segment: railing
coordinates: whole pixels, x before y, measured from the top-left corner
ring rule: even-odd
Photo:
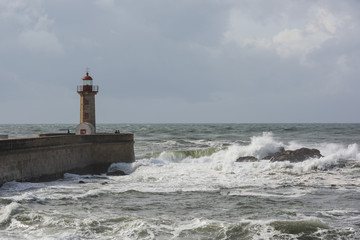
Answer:
[[[77,88],[77,92],[98,92],[99,88],[99,86],[97,85],[78,85]]]

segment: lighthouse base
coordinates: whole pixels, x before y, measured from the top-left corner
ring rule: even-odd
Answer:
[[[106,172],[108,167],[113,163],[120,162],[133,162],[135,159],[133,134],[109,134],[77,135],[70,134],[68,135],[56,135],[31,138],[0,140],[0,185],[8,181],[42,181],[51,180],[62,177],[64,173],[91,174]]]
[[[94,134],[96,133],[96,129],[95,128],[91,123],[87,122],[82,122],[84,123],[81,123],[76,127],[75,134],[80,135],[87,135]]]

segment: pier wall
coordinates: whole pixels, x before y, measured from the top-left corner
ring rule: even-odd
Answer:
[[[64,173],[79,173],[83,174],[100,173],[104,173],[112,163],[121,162],[133,162],[135,159],[133,134],[106,134],[84,135],[74,135],[62,135],[46,136],[31,138],[0,140],[0,185],[8,181],[39,181],[50,180],[62,177]]]

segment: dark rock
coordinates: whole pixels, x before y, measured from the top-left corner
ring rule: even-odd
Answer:
[[[80,179],[79,184],[85,184],[85,182],[81,180]]]
[[[126,173],[120,170],[118,170],[111,172],[107,172],[106,175],[109,176],[121,176],[128,175]]]
[[[319,150],[315,149],[303,148],[298,149],[293,151],[289,150],[275,153],[264,158],[270,160],[271,162],[280,161],[300,162],[310,158],[318,158],[322,157]]]
[[[279,147],[279,149],[277,153],[280,153],[285,151],[285,148],[283,147]]]
[[[238,162],[257,162],[258,160],[256,157],[252,156],[243,156],[245,157],[240,157],[235,161]]]
[[[274,157],[273,156],[277,155],[281,155],[280,154],[285,152],[285,148],[283,147],[279,147],[278,151],[263,158],[261,159],[266,160],[272,160],[270,159]]]

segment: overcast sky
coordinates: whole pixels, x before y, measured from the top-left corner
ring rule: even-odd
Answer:
[[[87,68],[100,90],[96,97],[96,113],[97,123],[255,123],[360,122],[360,0],[212,0],[41,0],[0,0],[0,123],[79,123],[80,98],[76,91]]]

